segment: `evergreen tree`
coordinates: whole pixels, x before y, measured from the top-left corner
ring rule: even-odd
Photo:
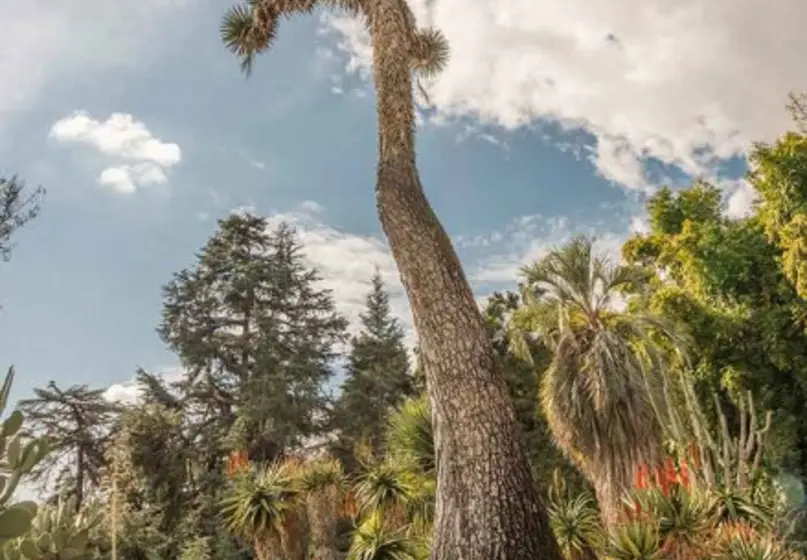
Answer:
[[[0,176],[0,258],[7,261],[10,257],[13,246],[11,239],[13,233],[39,214],[40,208],[40,203],[45,191],[42,187],[38,187],[32,191],[26,189],[25,182],[13,176],[7,179]]]
[[[219,222],[218,230],[201,251],[193,268],[180,271],[164,289],[163,321],[159,331],[162,337],[179,356],[188,373],[187,380],[180,385],[193,415],[206,427],[206,439],[221,443],[221,452],[240,448],[257,460],[272,459],[298,446],[306,438],[319,432],[328,402],[324,388],[332,376],[336,344],[343,340],[346,321],[336,312],[330,291],[319,288],[320,274],[306,264],[295,231],[285,223],[271,229],[266,219],[248,214],[234,214]],[[211,468],[220,462],[211,460]]]
[[[35,398],[22,400],[18,403],[34,433],[48,439],[52,452],[38,466],[34,473],[34,479],[45,485],[55,483],[57,490],[75,496],[77,510],[81,508],[87,493],[99,487],[105,462],[104,455],[118,407],[104,399],[104,389],[90,389],[84,385],[72,386],[66,389],[59,388],[52,380],[45,388],[34,389]]]
[[[363,440],[377,450],[382,443],[382,436],[389,412],[406,398],[415,394],[414,382],[404,341],[404,332],[398,321],[392,314],[388,295],[378,270],[372,278],[372,288],[366,299],[366,310],[360,315],[362,331],[352,339],[345,380],[334,410],[334,424],[340,433],[338,451],[340,455],[349,456],[356,444]]]

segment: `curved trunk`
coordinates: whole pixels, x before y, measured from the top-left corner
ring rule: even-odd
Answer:
[[[421,186],[415,164],[412,82],[409,65],[412,39],[411,14],[403,0],[375,0],[370,3],[368,15],[373,45],[379,133],[379,156],[376,191],[379,216],[410,301],[433,410],[438,464],[438,490],[432,560],[558,560],[562,557],[549,527],[548,517],[534,485],[519,435],[519,427],[505,381],[495,363],[492,345],[479,310],[452,244],[427,200]]]

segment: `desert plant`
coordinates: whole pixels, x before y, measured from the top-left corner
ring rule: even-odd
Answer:
[[[605,556],[610,560],[661,560],[663,556],[660,543],[658,528],[654,522],[646,520],[633,520],[610,528]]]
[[[16,409],[0,426],[0,545],[23,535],[28,532],[37,513],[37,507],[35,503],[28,501],[12,503],[11,500],[21,481],[48,453],[47,441],[42,438],[35,438],[24,441],[24,435],[20,432],[24,419],[23,413]],[[11,366],[0,389],[0,416],[5,410],[14,376],[14,370]]]
[[[583,493],[576,496],[570,496],[567,490],[559,469],[555,469],[553,476],[553,481],[549,489],[549,503],[550,525],[561,549],[567,560],[597,560],[596,551],[600,549],[603,543],[603,531],[595,501],[588,493]]]
[[[221,515],[228,530],[252,542],[258,560],[268,560],[288,553],[291,546],[301,540],[299,508],[300,491],[297,464],[287,461],[241,468],[235,472],[230,487],[221,502]]]
[[[77,496],[70,496],[69,498],[59,497],[56,504],[40,507],[31,528],[27,534],[6,546],[4,553],[7,560],[25,559],[30,560],[87,560],[99,557],[99,550],[91,540],[91,532],[100,525],[104,511],[94,505],[86,505],[80,510],[76,510]]]
[[[606,257],[596,255],[591,237],[577,237],[567,244],[555,249],[538,262],[522,270],[524,305],[513,314],[511,325],[513,351],[530,361],[525,338],[527,334],[540,336],[553,352],[552,362],[542,378],[540,400],[553,437],[561,449],[581,471],[593,486],[604,520],[608,523],[615,521],[624,492],[629,491],[637,468],[643,464],[656,464],[660,459],[667,415],[663,398],[664,372],[670,347],[681,349],[684,345],[680,336],[659,317],[630,311],[616,311],[611,303],[622,290],[640,286],[646,276],[640,269],[610,262]]]
[[[403,456],[410,457],[424,473],[430,474],[436,472],[436,459],[431,412],[428,396],[424,394],[416,398],[408,399],[390,417],[388,421],[387,438],[387,452],[394,456]]]
[[[344,496],[346,489],[346,481],[342,466],[337,460],[330,458],[321,458],[309,462],[303,467],[300,480],[301,491],[304,498],[310,536],[309,544],[311,560],[336,560],[338,556],[338,524],[343,507]]]
[[[391,528],[379,511],[375,511],[368,515],[355,530],[348,554],[348,560],[419,560],[424,557],[424,550],[418,541],[408,536],[404,528]]]

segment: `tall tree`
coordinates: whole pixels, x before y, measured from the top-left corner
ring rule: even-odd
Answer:
[[[632,488],[636,471],[643,466],[655,466],[660,460],[666,417],[658,415],[663,406],[665,352],[652,334],[661,335],[668,342],[678,345],[679,337],[658,318],[645,314],[615,311],[612,305],[613,298],[622,289],[634,287],[645,278],[637,267],[614,264],[593,252],[593,239],[578,237],[523,270],[525,305],[514,315],[514,324],[541,337],[553,352],[552,362],[542,378],[541,404],[556,442],[585,475],[595,490],[605,522],[614,522],[624,493]]]
[[[271,229],[266,219],[251,215],[234,214],[219,223],[219,229],[201,251],[193,268],[180,271],[164,289],[164,311],[160,334],[180,358],[189,375],[181,387],[194,415],[221,435],[229,431],[229,447],[246,450],[255,460],[272,459],[290,450],[320,429],[327,407],[326,384],[332,376],[335,345],[343,339],[346,322],[335,310],[331,293],[317,287],[320,277],[317,271],[307,267],[294,231],[285,223]]]
[[[676,194],[664,189],[649,201],[650,232],[630,238],[622,248],[626,261],[644,266],[654,279],[638,305],[675,323],[677,329],[687,332],[691,341],[689,353],[702,396],[710,397],[713,390],[720,395],[731,426],[737,424],[732,415],[738,411],[730,405],[751,390],[756,398],[758,409],[776,411],[768,442],[766,456],[778,467],[807,477],[807,422],[802,411],[807,392],[807,336],[803,322],[807,315],[807,302],[797,294],[795,284],[784,266],[786,249],[780,247],[768,237],[768,218],[778,205],[787,205],[786,199],[744,219],[731,220],[721,214],[719,189],[707,184],[697,184]],[[789,196],[800,197],[797,189]]]
[[[45,192],[42,187],[38,187],[32,191],[30,189],[26,190],[26,183],[15,176],[8,178],[0,177],[0,259],[9,260],[13,247],[11,239],[13,233],[39,214],[41,200]]]
[[[19,401],[19,407],[24,413],[34,433],[48,438],[52,452],[36,469],[34,478],[44,484],[55,483],[58,490],[66,492],[76,497],[75,505],[77,510],[81,508],[87,493],[99,487],[105,462],[104,455],[118,407],[104,399],[104,389],[90,389],[84,385],[72,386],[63,390],[52,381],[46,387],[34,389],[35,397]]]
[[[452,243],[429,203],[419,178],[416,162],[413,72],[429,77],[443,69],[448,57],[448,45],[439,30],[419,30],[406,0],[251,0],[228,11],[222,25],[222,37],[229,48],[241,58],[243,70],[249,72],[257,55],[270,49],[282,17],[311,12],[318,5],[345,8],[365,21],[371,37],[378,126],[378,161],[375,192],[379,216],[412,308],[435,419],[439,462],[437,515],[432,557],[462,559],[560,558],[560,554],[548,525],[548,516],[532,480],[513,405],[502,372],[497,365],[487,329]]]
[[[414,380],[410,371],[408,355],[404,343],[404,332],[398,321],[392,314],[389,298],[378,270],[372,278],[372,289],[366,299],[366,310],[360,315],[362,331],[352,339],[346,371],[346,378],[334,410],[334,425],[340,432],[339,447],[349,455],[360,441],[367,441],[376,452],[381,449],[383,432],[389,412],[406,398],[414,394]]]

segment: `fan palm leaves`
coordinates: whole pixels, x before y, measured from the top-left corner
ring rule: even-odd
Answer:
[[[260,560],[267,560],[281,556],[301,538],[300,533],[299,503],[300,493],[297,465],[291,462],[277,462],[266,465],[259,465],[244,470],[233,479],[232,485],[222,502],[220,512],[228,530],[249,540],[253,543],[256,555]]]
[[[514,350],[527,359],[527,354],[519,351],[524,345],[526,333],[542,337],[554,353],[552,363],[542,378],[541,403],[555,441],[591,482],[605,517],[613,516],[639,465],[657,463],[660,457],[665,413],[663,395],[665,388],[663,373],[669,349],[682,349],[682,339],[658,317],[618,309],[618,298],[623,291],[640,287],[645,276],[639,269],[612,263],[609,259],[595,254],[591,237],[577,237],[567,244],[552,251],[537,263],[522,270],[524,306],[515,312],[512,321]]]

